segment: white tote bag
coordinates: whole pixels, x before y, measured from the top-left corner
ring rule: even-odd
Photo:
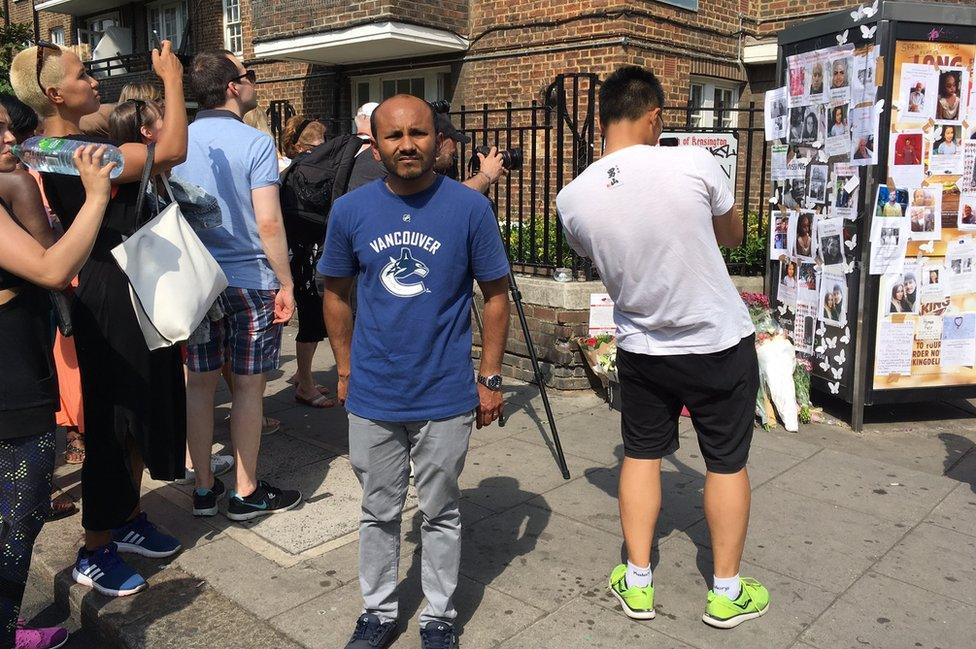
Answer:
[[[212,304],[228,285],[226,277],[213,257],[184,218],[164,177],[163,182],[171,200],[170,204],[111,252],[130,283],[130,295],[137,320],[150,350],[166,347],[186,340],[205,317]],[[150,154],[143,180],[137,214],[141,214],[141,206],[152,162]]]

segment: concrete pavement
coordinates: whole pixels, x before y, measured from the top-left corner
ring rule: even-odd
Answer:
[[[975,609],[969,585],[976,580],[976,410],[965,401],[871,411],[866,431],[858,435],[835,421],[802,427],[799,433],[756,431],[749,468],[754,488],[751,527],[741,574],[762,579],[773,595],[769,615],[727,633],[710,628],[700,621],[711,573],[709,541],[700,502],[705,470],[689,422],[682,421],[682,448],[664,463],[665,498],[653,559],[659,617],[643,624],[626,619],[605,589],[606,577],[623,553],[615,493],[620,456],[619,415],[592,394],[551,396],[572,479],[564,482],[555,467],[541,403],[534,386],[519,384],[506,387],[510,416],[505,428],[494,426],[475,432],[462,480],[463,554],[457,604],[464,648],[608,647],[637,643],[662,647],[839,648],[854,647],[971,649]],[[361,607],[357,574],[357,525],[360,491],[348,461],[344,411],[315,410],[296,404],[286,379],[294,370],[294,329],[287,329],[282,368],[268,384],[266,411],[283,422],[282,432],[264,438],[258,473],[279,485],[301,488],[307,500],[298,511],[241,526],[221,517],[192,519],[189,488],[147,481],[145,506],[154,520],[181,539],[185,550],[168,562],[135,560],[152,586],[146,592],[116,601],[105,598],[70,582],[70,567],[81,534],[77,516],[45,526],[36,550],[27,615],[49,623],[71,615],[85,629],[68,647],[343,647]],[[405,506],[400,570],[402,634],[394,646],[402,649],[419,647],[416,618],[424,603],[420,590],[419,517],[413,495]],[[328,345],[317,353],[319,382],[335,385]],[[217,410],[217,449],[228,444],[226,392]],[[76,485],[79,470],[60,467],[58,484]]]

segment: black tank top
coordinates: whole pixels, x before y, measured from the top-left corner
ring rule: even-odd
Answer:
[[[24,279],[0,267],[0,290],[9,289],[20,287],[29,284]],[[19,224],[10,206],[0,197],[0,204],[14,222]]]

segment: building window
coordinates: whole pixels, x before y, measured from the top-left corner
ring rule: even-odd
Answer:
[[[50,42],[56,45],[63,46],[65,45],[65,33],[63,27],[55,27],[50,30]]]
[[[103,36],[107,28],[120,26],[121,22],[120,17],[118,12],[111,12],[86,18],[83,22],[84,27],[77,30],[78,34],[78,43],[89,45],[93,51]]]
[[[352,96],[355,104],[352,108],[352,114],[355,114],[359,106],[371,101],[378,102],[398,94],[409,94],[430,101],[449,99],[453,93],[450,69],[442,67],[425,70],[413,70],[396,73],[355,77],[352,81]]]
[[[148,5],[148,42],[153,43],[152,31],[156,32],[160,40],[170,40],[175,48],[180,47],[187,19],[186,4],[182,1],[170,2],[160,2]]]
[[[697,11],[699,3],[698,0],[658,0],[664,4],[668,4],[695,11]]]
[[[693,128],[704,128],[727,129],[734,128],[737,124],[737,113],[739,89],[736,85],[710,80],[700,79],[691,81],[689,97],[689,126]]]
[[[243,54],[243,40],[240,7],[240,0],[223,0],[223,14],[225,37],[225,48],[236,54]]]

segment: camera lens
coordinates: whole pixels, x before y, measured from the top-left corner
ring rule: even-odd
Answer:
[[[519,148],[511,149],[499,149],[498,152],[502,159],[502,166],[509,171],[518,170],[523,166],[524,158],[523,150]],[[481,163],[480,158],[476,155],[479,153],[485,156],[489,155],[491,150],[491,146],[480,146],[475,148],[470,163],[472,173],[477,173],[480,169]]]
[[[446,100],[438,100],[434,101],[428,102],[436,114],[445,114],[450,112],[451,108],[451,103]]]

